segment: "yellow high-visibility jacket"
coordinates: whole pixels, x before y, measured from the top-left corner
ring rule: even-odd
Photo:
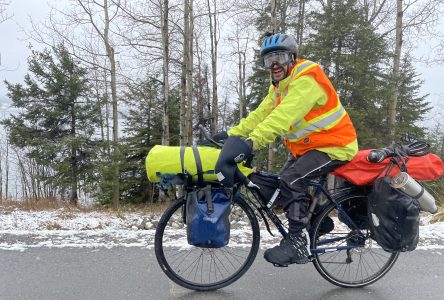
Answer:
[[[358,144],[355,130],[347,113],[340,102],[337,94],[330,81],[320,66],[313,62],[300,59],[294,65],[289,76],[279,82],[276,86],[270,84],[269,93],[259,106],[238,124],[227,133],[231,135],[238,135],[252,140],[254,149],[259,149],[272,142],[279,136],[284,137],[284,143],[295,156],[299,156],[311,150],[318,150],[327,154],[333,159],[347,161],[352,159],[358,151]]]

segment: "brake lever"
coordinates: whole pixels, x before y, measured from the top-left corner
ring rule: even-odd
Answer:
[[[223,144],[215,141],[210,135],[206,129],[203,125],[199,124],[198,129],[199,127],[200,132],[204,135],[207,140],[216,146],[220,148],[224,147],[223,146]]]

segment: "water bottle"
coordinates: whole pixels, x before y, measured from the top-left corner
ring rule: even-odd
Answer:
[[[391,184],[394,188],[398,189],[406,194],[411,197],[417,199],[420,206],[421,210],[429,212],[433,214],[437,212],[437,208],[434,197],[422,186],[407,173],[406,172],[402,172],[392,177]]]

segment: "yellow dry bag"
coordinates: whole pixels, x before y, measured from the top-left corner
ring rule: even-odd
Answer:
[[[204,181],[217,181],[217,177],[214,171],[216,163],[220,153],[220,149],[205,146],[193,147],[167,146],[155,145],[149,152],[146,158],[146,169],[148,178],[152,183],[161,182],[162,176],[182,174],[184,169],[188,174],[193,176],[193,180],[197,180],[197,168],[194,150],[197,151],[201,161],[203,177]],[[250,168],[246,168],[241,162],[238,166],[241,171],[246,177],[254,171]]]

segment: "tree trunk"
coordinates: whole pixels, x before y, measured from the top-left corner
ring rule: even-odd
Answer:
[[[241,53],[239,45],[239,40],[238,42],[238,73],[239,81],[238,85],[239,93],[239,119],[242,119],[245,115],[246,114],[245,109],[246,102],[245,97],[245,53]]]
[[[3,172],[2,157],[3,157],[2,153],[2,149],[0,149],[0,204],[3,198]]]
[[[163,75],[163,108],[162,131],[162,145],[170,145],[169,124],[169,77],[168,73],[169,69],[169,44],[168,25],[168,21],[169,5],[168,0],[163,0],[163,8],[161,5],[161,24],[162,38],[163,60],[163,69],[162,67]]]
[[[98,84],[98,78],[96,78],[95,87],[96,97],[98,108],[99,117],[100,129],[100,134],[102,142],[105,141],[105,133],[104,124],[103,113],[102,108],[103,110],[103,105]]]
[[[297,35],[298,47],[298,52],[302,48],[303,34],[305,18],[305,0],[300,0],[299,4],[298,21]]]
[[[196,106],[197,112],[197,121],[199,125],[206,126],[206,120],[204,111],[207,103],[206,98],[204,95],[204,89],[206,85],[205,81],[206,81],[202,67],[202,55],[197,38],[195,42],[196,47],[197,67],[197,74],[195,75],[196,79],[196,87],[194,93],[196,101],[197,107]]]
[[[103,4],[104,6],[105,22],[104,35],[104,41],[107,54],[110,64],[111,88],[112,109],[113,123],[113,146],[112,163],[113,167],[112,194],[112,201],[114,208],[118,208],[120,205],[120,177],[119,179],[120,173],[119,169],[120,161],[119,137],[118,120],[118,111],[117,94],[116,71],[116,65],[114,48],[111,46],[109,36],[109,27],[110,21],[108,11],[108,0],[104,0]]]
[[[187,40],[188,42],[187,46],[188,46],[187,66],[186,75],[187,99],[187,145],[192,145],[193,139],[193,112],[192,108],[193,92],[193,41],[194,21],[193,10],[193,0],[187,0],[189,7],[189,28]]]
[[[218,114],[218,105],[217,84],[217,46],[218,42],[217,37],[217,29],[216,6],[216,2],[213,0],[214,8],[214,13],[211,12],[210,2],[211,1],[207,0],[208,11],[210,26],[210,32],[211,54],[212,76],[212,97],[211,124],[210,128],[213,135],[217,132]]]
[[[181,73],[181,91],[180,114],[180,145],[188,145],[188,136],[187,129],[188,131],[187,120],[187,107],[188,99],[189,95],[187,95],[188,90],[187,87],[187,72],[188,68],[187,65],[189,61],[188,57],[189,55],[189,33],[190,29],[189,12],[190,8],[189,3],[190,0],[185,0],[184,5],[184,26],[183,49],[183,59]]]
[[[396,30],[395,48],[393,65],[392,78],[392,91],[389,104],[388,111],[388,121],[389,135],[390,141],[395,141],[396,127],[396,119],[397,105],[399,93],[398,89],[400,72],[400,65],[402,42],[402,37],[403,5],[402,0],[397,0]]]
[[[277,17],[276,13],[277,7],[277,0],[271,0],[271,14],[270,31],[274,33],[277,29]]]
[[[105,109],[105,116],[106,136],[106,150],[109,157],[111,153],[110,150],[110,140],[111,142],[110,135],[110,121],[109,123],[110,117],[109,101],[108,86],[108,80],[106,72],[106,68],[104,71],[105,91],[105,97],[104,101]]]
[[[70,159],[71,169],[71,185],[70,198],[69,200],[71,204],[77,206],[78,202],[78,173],[77,152],[77,148],[73,143],[71,146],[71,155]],[[76,135],[76,120],[75,107],[74,103],[72,103],[71,108],[71,123],[70,134],[72,139],[74,139]]]
[[[6,144],[6,156],[5,169],[6,167],[5,174],[5,199],[8,199],[9,197],[9,161],[9,141],[7,141]]]
[[[268,158],[267,171],[269,172],[273,172],[274,167],[275,163],[275,153],[276,155],[275,149],[276,147],[275,142],[269,144],[268,151]],[[271,26],[272,26],[271,30],[272,32],[276,32],[278,24],[277,23],[277,18],[276,14],[277,6],[276,0],[272,0],[271,3]]]

